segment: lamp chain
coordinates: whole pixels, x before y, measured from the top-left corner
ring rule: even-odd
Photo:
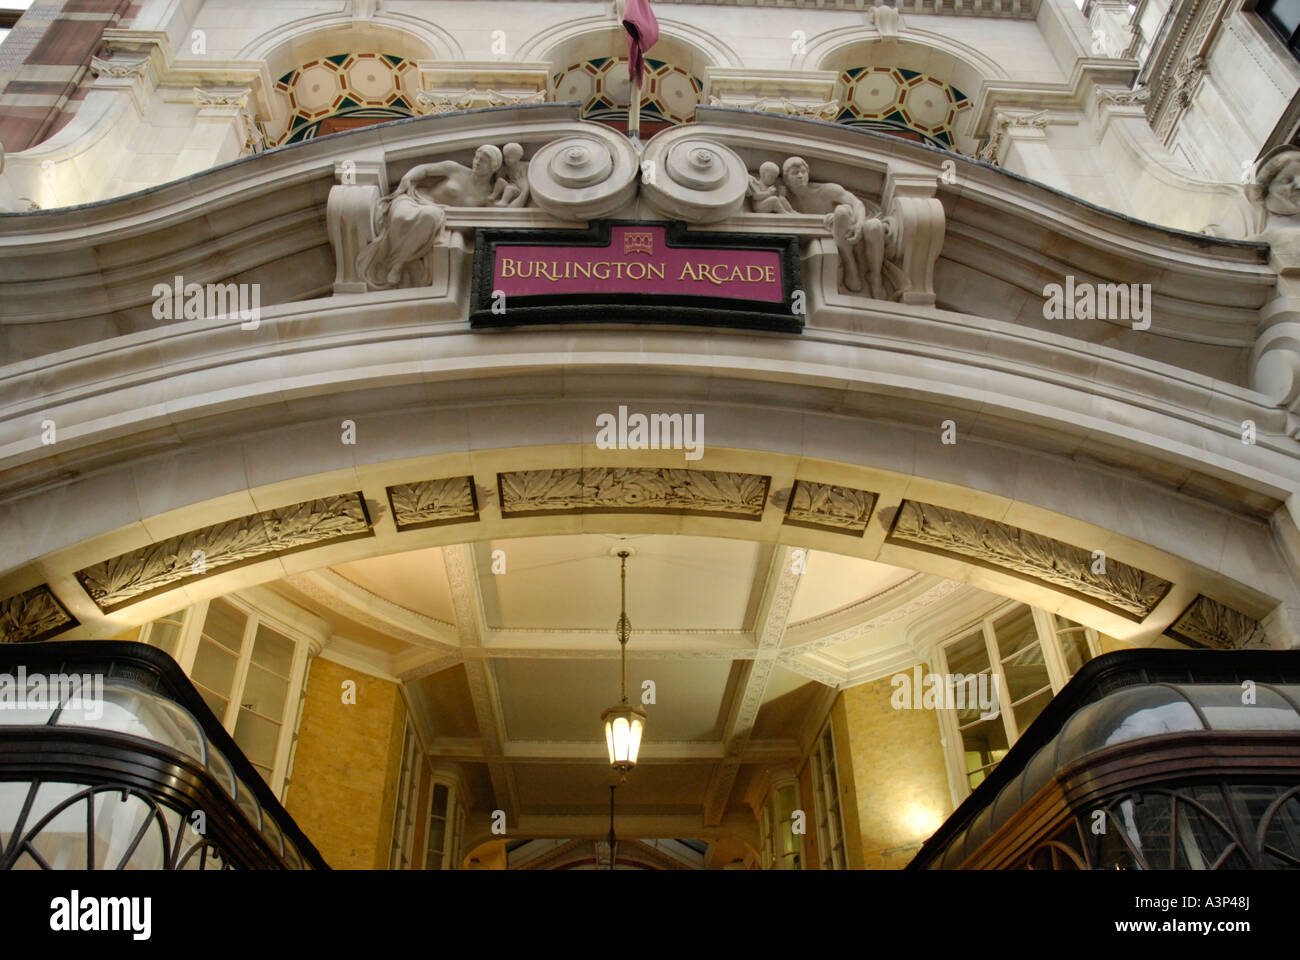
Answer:
[[[618,639],[620,643],[621,651],[622,679],[621,677],[621,703],[627,703],[626,686],[626,646],[630,637],[630,623],[626,614],[626,560],[630,554],[626,551],[621,551],[618,555],[621,561],[621,612],[617,627]]]

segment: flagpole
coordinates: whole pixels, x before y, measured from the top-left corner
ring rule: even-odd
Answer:
[[[645,72],[645,55],[655,44],[659,37],[659,27],[649,0],[627,0],[618,12],[628,37],[629,90],[628,137],[639,152],[643,149],[640,138],[640,120],[643,76]]]
[[[640,82],[641,78],[637,77],[635,83],[631,85],[630,94],[629,126],[629,138],[636,144],[640,144],[640,118],[642,91]]]

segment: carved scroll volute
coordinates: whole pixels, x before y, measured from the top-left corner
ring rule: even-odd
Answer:
[[[655,209],[671,217],[695,223],[711,223],[718,222],[742,211],[749,184],[749,175],[743,160],[726,146],[685,132],[666,131],[653,139],[646,149],[643,165],[642,189],[645,197]]]
[[[913,180],[894,180],[892,184],[892,200],[887,207],[890,232],[886,244],[885,257],[899,266],[909,283],[899,298],[902,303],[931,306],[935,305],[934,267],[942,248],[945,232],[945,215],[942,203],[935,195],[938,183],[932,177]]]
[[[335,164],[336,185],[331,188],[327,202],[327,230],[336,261],[335,294],[367,292],[367,284],[357,267],[358,255],[375,237],[374,214],[382,195],[387,192],[386,166],[381,162],[366,162],[344,161]]]
[[[592,123],[588,132],[553,141],[536,151],[528,166],[528,181],[532,198],[538,207],[558,218],[568,220],[589,220],[611,215],[635,198],[639,169],[639,157],[626,138],[607,128]]]

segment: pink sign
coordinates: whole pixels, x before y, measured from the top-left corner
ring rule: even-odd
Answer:
[[[492,268],[492,289],[511,297],[605,293],[667,295],[722,298],[782,304],[787,294],[783,288],[781,254],[775,250],[677,246],[669,247],[664,226],[621,225],[612,227],[609,246],[563,246],[544,244],[496,244]]]

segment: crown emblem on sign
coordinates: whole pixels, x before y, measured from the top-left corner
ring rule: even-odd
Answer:
[[[652,232],[625,232],[623,254],[642,253],[653,256],[653,242],[654,236]]]

